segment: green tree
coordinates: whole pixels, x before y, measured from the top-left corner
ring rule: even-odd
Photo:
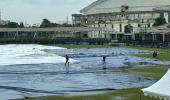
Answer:
[[[70,24],[64,23],[60,26],[65,27],[72,27],[72,25]]]
[[[167,23],[164,17],[159,17],[155,19],[155,24],[154,22],[153,26],[158,26],[163,25]]]
[[[168,28],[170,28],[170,24],[169,23]]]
[[[47,19],[43,19],[40,25],[41,28],[54,27],[60,27],[58,26],[67,27],[72,27],[72,25],[70,24],[65,24],[67,23],[61,24],[53,23],[51,22]]]
[[[44,28],[47,27],[51,27],[51,22],[47,19],[46,18],[44,19],[43,20],[40,25],[40,27]]]
[[[7,27],[12,28],[17,28],[18,27],[18,23],[16,22],[9,22],[7,26]]]
[[[25,27],[22,21],[19,25],[20,28],[24,28]]]

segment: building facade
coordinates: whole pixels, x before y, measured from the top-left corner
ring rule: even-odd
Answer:
[[[147,30],[153,27],[154,22],[155,24],[155,19],[159,17],[164,17],[167,23],[169,23],[170,21],[170,0],[97,0],[91,4],[80,11],[83,14],[73,14],[72,17],[73,23],[75,26],[96,27],[102,27],[114,29],[118,32],[111,33],[113,32],[101,31],[97,31],[89,32],[88,35],[89,38],[106,38],[116,40],[124,40],[128,39],[137,40],[153,40],[153,39],[157,40],[157,38],[160,38],[159,33],[154,33],[158,36],[156,37],[153,35],[150,36],[151,33],[153,34],[154,32],[148,32]],[[169,34],[166,34],[165,39],[166,37],[169,42],[170,38]],[[161,37],[160,41],[164,41]]]

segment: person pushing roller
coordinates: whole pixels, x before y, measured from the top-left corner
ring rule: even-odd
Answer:
[[[155,50],[153,53],[153,57],[156,58],[158,55],[158,50]]]

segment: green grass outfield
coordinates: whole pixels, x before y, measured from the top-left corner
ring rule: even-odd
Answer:
[[[62,96],[58,96],[40,97],[35,98],[19,99],[22,100],[140,100],[140,96],[142,93],[140,88],[134,88],[130,89],[126,89],[118,90],[107,92],[105,92],[101,94],[81,95],[83,96],[77,95],[79,96],[68,96],[64,95]],[[153,67],[146,67],[130,68],[127,70],[131,73],[137,74],[140,75],[151,78],[158,80],[166,73],[170,66],[155,66]],[[90,45],[85,46],[77,45],[59,45],[57,46],[68,48],[113,48],[116,46],[112,46],[94,45]],[[170,49],[159,49],[160,54],[159,55],[156,59],[163,60],[170,60]],[[124,46],[126,47],[124,48],[130,48],[144,50],[155,50],[155,48],[136,47],[134,47]],[[138,55],[135,56],[138,56],[143,57],[152,58],[152,54],[142,54]],[[142,100],[159,100],[154,98],[148,97],[146,97],[142,95]]]
[[[24,100],[140,100],[140,96],[142,99],[143,100],[157,100],[159,99],[155,99],[150,97],[141,96],[142,92],[141,93],[140,89],[128,89],[124,90],[119,90],[105,93],[92,95],[84,96],[55,96],[43,97],[35,98],[21,99]]]
[[[170,67],[170,66],[151,66],[153,67],[147,66],[149,67],[138,67],[130,68],[129,67],[128,72],[140,75],[151,78],[156,79],[154,80],[159,80],[167,71]]]

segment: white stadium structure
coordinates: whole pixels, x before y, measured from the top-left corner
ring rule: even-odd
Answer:
[[[170,37],[169,32],[170,34],[170,29],[166,29],[165,26],[163,30],[161,29],[153,28],[153,24],[155,23],[155,19],[159,17],[164,17],[167,23],[169,23],[170,21],[170,0],[98,0],[81,10],[81,14],[73,14],[72,17],[73,23],[75,26],[96,27],[104,27],[110,29],[115,29],[116,31],[117,32],[97,31],[89,32],[88,35],[89,38],[105,38],[115,40],[136,40],[143,41],[141,40],[148,41],[157,41],[166,42],[166,41],[170,42]]]
[[[88,35],[89,38],[105,38],[115,40],[122,40],[147,41],[154,41],[159,43],[162,42],[169,42],[170,44],[170,28],[167,28],[167,24],[157,27],[153,27],[154,22],[155,24],[155,19],[160,17],[164,17],[166,21],[166,23],[170,23],[170,0],[98,0],[81,10],[81,14],[73,14],[72,17],[73,23],[75,26],[96,27],[102,27],[115,30],[114,32],[104,31],[97,31],[89,32]],[[145,95],[149,95],[155,97],[166,100],[170,100],[170,69],[165,76],[155,84],[150,87],[141,90],[143,91]]]

